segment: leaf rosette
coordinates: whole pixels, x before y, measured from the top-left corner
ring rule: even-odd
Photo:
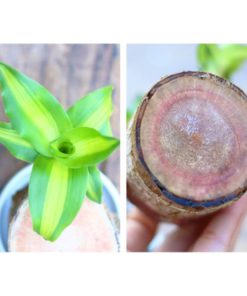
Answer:
[[[0,143],[4,145],[14,157],[30,163],[34,163],[31,175],[28,194],[30,208],[33,224],[33,229],[45,239],[51,241],[56,240],[67,226],[71,224],[79,211],[86,195],[93,202],[101,203],[102,197],[102,183],[97,165],[108,158],[119,145],[119,140],[113,137],[111,132],[110,119],[112,112],[112,86],[107,86],[92,92],[79,100],[71,107],[66,112],[55,97],[41,85],[15,69],[3,63],[0,63],[0,88],[5,112],[11,123],[0,122]]]

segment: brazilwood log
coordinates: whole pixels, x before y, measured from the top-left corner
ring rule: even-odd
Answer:
[[[202,72],[182,72],[161,79],[144,97],[131,123],[128,133],[128,155],[127,159],[128,191],[128,198],[147,213],[156,218],[175,222],[205,216],[231,204],[242,196],[247,189],[247,97],[245,93],[232,83],[214,75]]]

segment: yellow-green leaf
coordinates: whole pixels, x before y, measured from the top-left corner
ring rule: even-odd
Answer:
[[[80,209],[86,192],[88,176],[88,171],[86,167],[78,169],[69,168],[55,159],[47,158],[42,156],[38,156],[34,163],[29,186],[29,202],[33,225],[34,230],[44,238],[47,240],[53,241],[57,239],[64,229],[71,224]]]
[[[89,166],[88,169],[89,175],[87,189],[87,197],[91,200],[97,203],[101,203],[102,199],[102,182],[100,174],[100,172],[97,168],[96,166]]]
[[[0,122],[0,143],[4,145],[9,151],[12,155],[18,159],[28,162],[33,162],[37,156],[37,152],[35,151],[30,143],[20,137],[18,133],[14,130],[12,129],[10,123]]]
[[[49,143],[60,136],[64,132],[70,129],[72,125],[68,116],[54,96],[47,91],[43,86],[21,73],[6,64],[0,63],[0,87],[1,87],[5,111],[10,120],[13,127],[19,134],[23,138],[29,142],[38,152],[46,156],[50,156]]]
[[[59,138],[53,142],[50,145],[53,156],[66,165],[70,167],[77,168],[83,166],[92,166],[97,164],[103,161],[116,149],[119,144],[119,140],[115,138],[104,136],[94,129],[85,127],[79,127],[71,130],[65,133]]]
[[[112,86],[107,86],[94,91],[89,93],[84,97],[78,101],[71,107],[69,108],[67,112],[72,122],[74,127],[88,127],[93,128],[99,131],[104,134],[102,131],[102,129],[106,130],[106,126],[105,124],[109,119],[111,115],[113,109],[112,102]]]
[[[240,68],[247,59],[247,46],[239,44],[226,44],[222,45],[212,44],[199,44],[197,50],[197,57],[199,65],[200,70],[203,71],[212,73],[222,77],[226,79],[231,79],[232,75]]]
[[[110,120],[107,120],[102,126],[100,130],[100,132],[102,135],[109,136],[111,137],[112,135],[112,131],[111,127]]]

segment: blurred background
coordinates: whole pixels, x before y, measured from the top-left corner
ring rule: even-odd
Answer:
[[[143,45],[136,45],[132,44],[127,46],[127,122],[131,119],[143,95],[158,81],[165,76],[184,71],[197,71],[199,70],[213,73],[231,81],[247,93],[247,46],[236,44],[224,44],[220,45],[214,44],[197,44]],[[238,251],[247,251],[247,217],[242,228],[235,250]],[[154,240],[151,244],[150,249],[163,240],[166,235],[174,229],[175,225],[162,224],[158,233]]]
[[[14,44],[8,45],[0,45],[0,60],[16,68],[20,71],[29,76],[43,85],[58,99],[65,108],[67,108],[87,93],[98,88],[111,84],[114,88],[113,97],[114,109],[111,121],[114,136],[119,137],[120,133],[119,128],[119,94],[120,88],[119,73],[119,46],[112,44],[96,44],[98,45],[80,44],[28,44],[22,45]],[[0,144],[0,188],[22,167],[27,164],[12,157],[4,147]],[[119,191],[119,148],[108,160],[101,165],[101,169],[112,181]],[[2,103],[0,99],[0,121],[6,120],[3,110]]]

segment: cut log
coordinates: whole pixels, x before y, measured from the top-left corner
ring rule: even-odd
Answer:
[[[243,91],[231,83],[212,74],[200,72],[184,72],[164,78],[156,84],[152,88],[144,97],[133,119],[128,132],[128,162],[127,166],[128,182],[128,196],[131,201],[148,213],[159,219],[175,222],[190,218],[196,218],[216,211],[230,204],[240,198],[247,189],[247,98]]]
[[[116,230],[109,218],[103,205],[96,204],[86,199],[83,203],[83,205],[79,213],[71,225],[67,227],[58,239],[54,242],[47,241],[33,231],[31,217],[28,205],[28,201],[24,200],[18,210],[10,225],[9,238],[9,251],[14,252],[114,252],[118,251],[118,244],[116,234]]]

